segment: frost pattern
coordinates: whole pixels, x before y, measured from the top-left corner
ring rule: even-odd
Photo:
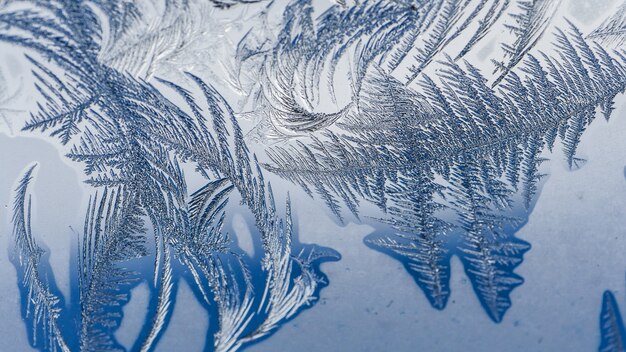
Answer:
[[[452,254],[460,257],[481,303],[490,317],[498,323],[511,304],[509,293],[524,280],[513,272],[531,245],[516,238],[515,233],[525,222],[535,200],[543,174],[540,167],[559,138],[566,161],[571,169],[579,168],[586,162],[575,153],[586,126],[595,118],[596,107],[601,107],[608,119],[612,110],[612,100],[626,88],[625,62],[622,53],[609,54],[601,46],[588,44],[578,29],[570,22],[568,31],[555,30],[554,56],[529,51],[543,30],[532,17],[543,18],[548,5],[536,3],[538,8],[527,5],[520,37],[510,63],[491,88],[486,77],[469,62],[458,62],[445,54],[437,63],[439,70],[434,77],[426,73],[416,82],[417,88],[402,81],[375,63],[368,64],[365,73],[352,83],[353,99],[332,123],[325,117],[312,117],[321,122],[314,133],[298,136],[266,150],[270,161],[264,165],[266,169],[299,185],[312,196],[315,192],[341,221],[344,207],[358,219],[360,204],[364,201],[375,204],[385,215],[382,222],[392,226],[367,240],[368,244],[399,259],[404,263],[435,308],[444,309],[449,294],[449,261]],[[525,58],[518,65],[515,55]]]
[[[497,85],[524,57],[534,46],[541,38],[547,29],[550,22],[561,0],[535,0],[519,2],[520,13],[512,14],[516,24],[507,26],[511,32],[515,35],[516,39],[513,44],[502,44],[505,51],[505,56],[508,60],[508,63],[494,60],[496,67],[496,71],[501,71],[500,76],[494,81],[493,86]]]
[[[42,264],[42,258],[44,251],[36,242],[31,231],[31,215],[32,203],[28,187],[32,178],[32,174],[36,165],[32,165],[26,172],[18,184],[13,207],[13,230],[15,245],[15,264],[18,270],[18,278],[22,295],[22,315],[29,326],[29,340],[32,345],[48,351],[70,351],[61,332],[60,320],[62,301],[54,286],[50,284],[49,280],[46,276],[46,264]]]
[[[413,81],[457,38],[466,47],[458,54],[461,58],[477,43],[502,15],[508,6],[509,0],[460,1],[456,0],[428,1],[393,1],[381,0],[358,3],[349,7],[331,6],[316,19],[312,17],[313,9],[311,0],[300,0],[289,2],[283,13],[283,26],[275,36],[275,42],[271,43],[255,34],[269,31],[265,22],[254,28],[239,42],[237,59],[245,63],[251,62],[254,68],[242,73],[247,76],[251,73],[259,72],[250,93],[254,100],[253,106],[265,108],[266,117],[271,125],[270,134],[289,135],[314,131],[328,126],[344,116],[355,105],[356,95],[369,67],[374,64],[383,67],[386,72],[409,70],[405,80]],[[352,102],[332,112],[319,111],[321,95],[320,86],[328,86],[331,103],[337,100],[334,83],[338,76],[338,65],[345,60],[350,61],[349,78],[352,83]],[[459,34],[472,23],[480,24],[470,39],[464,40]]]
[[[113,336],[121,320],[121,308],[128,300],[128,291],[143,275],[124,269],[122,264],[147,255],[148,232],[144,225],[149,222],[154,238],[154,264],[152,296],[148,319],[133,350],[153,350],[171,317],[172,297],[177,280],[190,279],[201,293],[210,316],[218,320],[207,333],[207,350],[231,351],[271,333],[281,324],[315,301],[325,279],[317,268],[318,262],[337,256],[332,252],[296,243],[288,200],[285,218],[277,214],[271,189],[248,151],[232,109],[215,89],[196,76],[188,74],[188,80],[197,88],[195,93],[169,81],[159,80],[162,89],[169,89],[184,102],[182,109],[166,98],[151,84],[128,76],[99,61],[100,19],[89,5],[73,1],[53,1],[35,4],[36,11],[17,8],[1,14],[0,19],[19,34],[0,34],[0,39],[23,46],[46,60],[29,56],[42,104],[23,129],[48,131],[69,146],[68,158],[85,164],[86,182],[97,190],[88,206],[79,256],[80,313],[67,308],[67,329],[54,328],[46,336],[66,350],[62,337],[76,350],[125,350]],[[228,193],[234,189],[252,214],[263,249],[262,258],[249,258],[233,247],[222,227]],[[208,184],[188,197],[186,182],[180,162],[194,163]],[[46,299],[33,300],[36,312],[43,311],[52,327],[61,309],[38,281],[37,288]],[[123,4],[107,3],[100,8],[114,20],[119,19]],[[125,28],[109,18],[110,35],[123,35]],[[187,267],[192,277],[187,277],[172,268],[175,259]],[[38,250],[26,251],[32,267],[37,265]],[[19,231],[22,217],[16,215],[16,237],[24,236]],[[78,322],[78,329],[71,328],[72,322]],[[67,40],[58,40],[60,34],[67,36]]]
[[[66,146],[68,159],[82,164],[91,195],[78,245],[78,301],[65,305],[30,228],[30,198],[26,196],[33,168],[27,170],[16,191],[13,221],[16,261],[31,346],[43,350],[126,351],[115,337],[130,290],[143,281],[150,286],[149,314],[131,350],[153,351],[167,328],[179,282],[185,279],[211,318],[204,349],[232,352],[266,337],[315,301],[327,282],[318,264],[339,258],[335,251],[298,243],[288,194],[283,211],[263,173],[270,172],[303,188],[310,196],[319,197],[341,222],[350,217],[376,226],[376,233],[365,240],[366,244],[401,261],[434,308],[445,309],[450,295],[450,259],[457,255],[486,314],[499,323],[512,304],[510,294],[524,279],[514,272],[532,245],[516,237],[535,204],[544,176],[541,165],[559,148],[572,171],[584,165],[576,150],[598,107],[609,120],[614,98],[626,89],[626,58],[623,51],[609,51],[589,41],[616,41],[624,8],[585,39],[574,23],[564,29],[550,27],[559,0],[336,1],[318,15],[312,0],[273,1],[231,0],[142,2],[127,1],[26,0],[0,3],[0,40],[23,49],[31,66],[39,101],[23,131],[48,133]],[[225,10],[239,12],[239,23],[259,16],[227,60],[209,55],[228,44],[212,15]],[[499,23],[515,34],[511,43],[501,43],[504,57],[491,59],[496,71],[487,76],[472,63],[473,54]],[[615,299],[607,293],[601,318],[604,350],[620,349],[623,329]],[[229,237],[228,219],[237,211],[247,213],[261,254],[247,255]],[[203,187],[188,190],[189,165],[204,179]],[[534,47],[547,33],[554,34],[554,44],[544,53]],[[259,156],[249,151],[247,140],[267,142]],[[244,131],[239,122],[250,116],[257,124],[253,131]],[[237,97],[218,91],[218,84],[229,88]],[[369,202],[377,210],[363,213]],[[282,13],[277,25],[272,15]]]
[[[626,41],[626,1],[617,10],[613,16],[604,21],[601,25],[588,35],[589,39],[593,40],[605,45],[609,45],[615,48],[620,48]]]
[[[619,308],[614,295],[609,291],[605,291],[603,295],[602,308],[600,316],[601,343],[599,349],[600,352],[616,352],[626,350],[626,346],[624,340],[626,337],[626,333]]]

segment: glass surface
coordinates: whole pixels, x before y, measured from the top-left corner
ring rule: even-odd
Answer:
[[[0,350],[32,351],[626,351],[626,333],[622,317],[626,304],[626,104],[626,4],[621,0],[368,0],[139,0],[0,0],[0,195],[2,230],[0,265]]]

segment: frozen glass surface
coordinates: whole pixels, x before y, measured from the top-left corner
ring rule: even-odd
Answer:
[[[626,351],[626,334],[621,313],[626,305],[626,4],[621,0],[138,0],[0,0],[0,197],[2,229],[0,264],[0,350],[32,351]]]

